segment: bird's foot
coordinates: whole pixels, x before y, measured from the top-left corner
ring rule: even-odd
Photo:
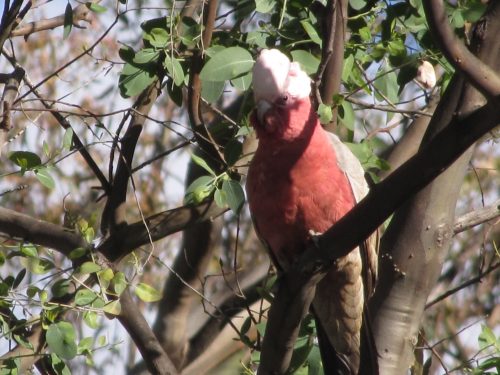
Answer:
[[[319,248],[319,236],[320,236],[324,233],[313,231],[315,230],[309,230],[308,234],[309,234],[310,239],[316,248]]]

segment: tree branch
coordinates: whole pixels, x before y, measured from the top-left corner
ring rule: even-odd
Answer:
[[[495,127],[500,121],[499,102],[492,101],[477,110],[459,119],[456,115],[448,125],[417,153],[380,183],[371,188],[370,193],[339,221],[322,235],[318,237],[319,250],[313,246],[306,250],[285,276],[285,287],[280,287],[270,311],[268,327],[281,326],[285,334],[265,334],[263,348],[272,348],[274,358],[262,357],[263,374],[287,369],[291,352],[290,344],[296,335],[296,328],[300,326],[300,321],[309,308],[310,296],[316,285],[335,260],[346,255],[380,226],[404,202],[428,184],[441,173],[482,136]]]
[[[145,219],[146,227],[142,220],[125,226],[117,231],[104,241],[97,249],[111,261],[115,262],[137,248],[151,242],[149,235],[153,241],[161,239],[169,235],[184,229],[193,224],[213,219],[228,210],[225,208],[220,208],[213,202],[206,202],[196,206],[184,206],[153,215]]]
[[[339,0],[337,1],[329,1],[327,4],[326,26],[327,30],[327,37],[323,46],[322,53],[322,57],[315,82],[317,104],[322,103],[332,106],[333,102],[333,96],[339,92],[341,80],[344,57],[344,50],[348,3],[346,0]],[[333,108],[332,122],[327,126],[333,129],[337,121],[337,109]]]
[[[7,6],[10,4],[5,3],[1,21],[0,26],[0,50],[2,50],[5,42],[9,37],[13,28],[16,26],[19,21],[17,18],[23,2],[23,0],[15,0],[11,7]]]
[[[52,29],[56,28],[65,24],[65,15],[61,15],[49,19],[31,22],[16,28],[11,32],[10,37],[27,36],[40,31]],[[75,24],[79,21],[89,21],[90,7],[86,4],[81,4],[75,7],[74,7],[72,12],[73,16],[73,23]],[[98,3],[101,1],[93,1],[93,3]]]
[[[131,116],[127,130],[121,141],[121,146],[119,150],[119,159],[115,176],[112,183],[102,215],[101,224],[101,231],[105,234],[109,232],[114,233],[118,228],[126,225],[125,206],[129,179],[132,173],[131,168],[133,158],[138,140],[143,128],[146,119],[145,115],[149,113],[158,95],[160,89],[158,80],[152,84],[139,96],[134,105],[133,115]]]
[[[80,247],[85,247],[86,243],[80,235],[70,231],[58,225],[44,221],[35,219],[27,215],[22,214],[15,211],[0,207],[0,232],[4,233],[10,237],[21,239],[25,241],[44,246],[57,250],[67,256],[73,250]]]
[[[444,5],[442,0],[423,0],[423,4],[427,21],[433,37],[436,41],[440,49],[448,60],[459,72],[463,73],[475,88],[487,97],[496,97],[500,95],[500,76],[486,64],[470,52],[465,46],[456,36],[450,26]],[[484,21],[480,20],[476,25],[476,33],[482,34],[486,33]]]
[[[450,289],[426,304],[424,309],[427,309],[439,302],[454,294],[463,289],[473,284],[481,282],[482,278],[483,278],[500,267],[500,262],[495,262],[497,263],[492,264],[485,270],[475,277],[471,279],[466,281],[454,288]]]
[[[138,309],[127,288],[120,297],[121,312],[118,318],[130,335],[137,346],[148,368],[152,374],[167,375],[175,375],[179,373],[169,358],[164,351],[145,319]]]
[[[454,225],[454,234],[457,234],[479,225],[496,218],[500,217],[500,200],[496,200],[492,205],[475,210],[463,215],[457,219]]]

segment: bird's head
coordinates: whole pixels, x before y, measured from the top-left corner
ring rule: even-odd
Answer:
[[[309,97],[311,90],[311,81],[307,74],[303,71],[298,63],[290,61],[287,56],[275,49],[262,50],[253,68],[253,89],[256,106],[255,116],[253,121],[258,132],[275,133],[283,133],[285,125],[290,123],[290,112],[301,109],[307,117],[310,109],[310,101]]]

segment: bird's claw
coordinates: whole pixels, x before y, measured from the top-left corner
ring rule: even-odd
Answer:
[[[323,234],[321,232],[317,232],[313,230],[309,230],[308,234],[309,234],[310,239],[313,243],[315,247],[319,248],[319,236]]]

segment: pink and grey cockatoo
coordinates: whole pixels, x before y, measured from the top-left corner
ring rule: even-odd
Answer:
[[[320,124],[310,99],[311,80],[298,64],[290,61],[284,54],[275,49],[261,51],[253,69],[253,87],[256,107],[251,120],[260,141],[248,171],[246,189],[250,210],[257,233],[270,250],[273,259],[279,269],[286,271],[306,247],[313,233],[321,233],[327,230],[352,208],[368,191],[363,169],[357,159],[345,145],[334,135],[325,131]],[[338,260],[318,285],[312,308],[317,322],[318,336],[323,357],[325,352],[324,346],[334,347],[336,359],[323,358],[324,367],[327,360],[337,369],[329,369],[329,373],[354,374],[358,373],[360,358],[360,333],[366,296],[371,294],[376,276],[377,262],[376,240],[374,235],[346,256]]]

